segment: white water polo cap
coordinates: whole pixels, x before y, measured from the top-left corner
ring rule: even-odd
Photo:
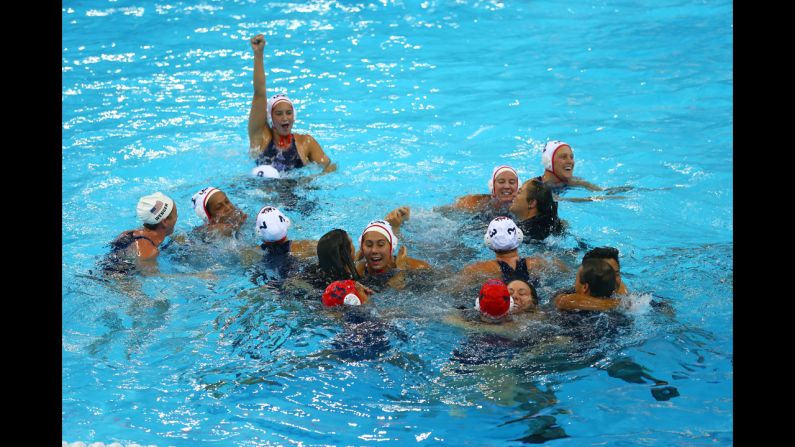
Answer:
[[[254,177],[267,178],[280,178],[280,174],[277,169],[270,165],[259,165],[252,170],[250,174]]]
[[[205,187],[193,195],[191,199],[195,214],[204,222],[209,224],[209,215],[206,208],[209,198],[214,194],[221,191],[219,189],[212,187]]]
[[[385,236],[391,247],[391,251],[395,254],[398,244],[398,239],[394,233],[390,223],[384,220],[372,220],[367,226],[361,234],[360,239],[360,246],[364,245],[363,244],[365,234],[372,231],[377,232]]]
[[[275,242],[284,239],[287,235],[288,228],[291,226],[291,220],[287,217],[279,210],[272,206],[265,206],[258,212],[256,222],[256,231],[258,236],[265,242]]]
[[[279,93],[270,97],[267,102],[267,115],[268,123],[271,127],[273,125],[272,116],[272,112],[274,107],[278,104],[282,102],[287,102],[293,109],[293,120],[296,116],[296,111],[292,101],[288,98],[286,94]]]
[[[517,171],[513,168],[506,165],[502,165],[494,168],[492,176],[488,183],[489,190],[492,195],[494,194],[494,185],[496,182],[496,177],[504,172],[509,172],[513,173],[517,180],[517,190],[521,183]]]
[[[172,199],[160,192],[142,197],[137,204],[136,212],[137,216],[143,223],[155,225],[166,219],[171,213],[174,208],[174,203]]]
[[[554,155],[559,148],[563,146],[567,146],[571,147],[569,144],[562,141],[556,140],[547,142],[542,152],[542,162],[544,166],[545,170],[547,170],[554,173],[553,166]]]
[[[484,236],[484,242],[487,247],[495,251],[508,251],[516,249],[522,243],[524,235],[522,231],[511,218],[500,216],[491,221]]]

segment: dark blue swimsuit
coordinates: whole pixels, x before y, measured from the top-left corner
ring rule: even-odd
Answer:
[[[135,268],[135,260],[126,252],[128,247],[137,240],[144,239],[150,242],[155,247],[159,246],[146,236],[139,235],[137,236],[133,235],[135,229],[122,233],[122,234],[110,243],[111,251],[101,262],[102,271],[107,274],[127,274],[132,272]]]
[[[538,277],[531,277],[531,276],[526,263],[526,258],[521,258],[517,261],[515,269],[511,268],[506,261],[496,260],[501,270],[503,282],[507,285],[511,281],[518,279],[522,280],[526,282],[536,289],[540,286]]]
[[[295,168],[299,168],[305,166],[297,150],[296,140],[293,135],[290,147],[284,151],[278,150],[275,146],[274,139],[272,138],[265,150],[256,160],[256,165],[271,165],[280,172],[288,171]]]

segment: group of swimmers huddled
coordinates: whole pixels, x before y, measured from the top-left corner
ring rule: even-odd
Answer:
[[[494,252],[495,258],[465,266],[451,278],[459,289],[482,285],[473,305],[480,322],[497,323],[510,320],[512,315],[539,310],[538,281],[544,272],[571,270],[560,261],[520,256],[518,250],[521,244],[561,234],[566,230],[566,223],[558,217],[557,194],[567,187],[578,186],[595,191],[603,189],[574,176],[574,157],[572,147],[563,141],[549,141],[543,149],[542,160],[545,170],[543,175],[521,182],[517,170],[508,165],[496,166],[488,183],[491,193],[462,196],[453,203],[452,209],[477,213],[489,222],[484,238],[485,245]],[[277,206],[265,205],[257,212],[253,228],[261,242],[258,250],[261,281],[287,289],[300,288],[328,307],[367,305],[373,295],[387,288],[401,289],[417,277],[412,273],[434,271],[431,263],[408,256],[406,247],[398,244],[399,229],[410,217],[410,208],[403,206],[368,224],[355,240],[344,229],[332,229],[317,240],[291,240],[288,234],[292,222]],[[251,158],[256,161],[254,176],[279,177],[282,173],[316,163],[322,166],[324,174],[337,169],[313,136],[291,133],[296,116],[292,101],[284,93],[267,97],[263,62],[264,36],[259,34],[250,40],[254,55],[253,96],[248,125]],[[103,261],[104,272],[126,275],[154,263],[164,240],[173,233],[178,217],[176,201],[160,192],[140,198],[135,212],[143,227],[124,232],[111,243],[111,251]],[[550,302],[558,311],[606,311],[618,308],[629,291],[621,279],[618,249],[601,247],[588,251],[577,269],[573,288],[554,295]],[[206,186],[191,197],[190,206],[204,224],[192,231],[206,242],[235,236],[244,228],[249,216],[235,205],[222,190]]]

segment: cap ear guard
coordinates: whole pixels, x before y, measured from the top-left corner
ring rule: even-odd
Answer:
[[[352,293],[348,293],[344,298],[343,303],[346,305],[352,305],[357,306],[361,305],[361,301],[358,296]]]

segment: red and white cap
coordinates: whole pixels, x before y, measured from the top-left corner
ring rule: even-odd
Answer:
[[[285,102],[289,103],[293,108],[293,119],[296,115],[296,111],[292,101],[288,98],[286,94],[279,93],[270,97],[267,102],[267,116],[268,124],[272,127],[272,110],[278,103]]]
[[[489,190],[492,195],[494,195],[494,186],[496,179],[498,175],[504,172],[512,172],[517,180],[517,190],[521,183],[519,177],[518,172],[513,168],[509,166],[505,165],[494,167],[492,176],[488,183]]]
[[[484,244],[493,251],[508,251],[516,249],[522,243],[524,236],[522,231],[513,220],[505,216],[498,216],[491,221],[484,236]]]
[[[346,305],[352,305],[359,306],[367,300],[359,296],[353,280],[342,280],[340,281],[335,281],[328,285],[322,296],[322,302],[325,307],[332,307]]]
[[[193,195],[191,199],[195,213],[203,222],[208,223],[209,221],[209,215],[206,207],[209,197],[221,190],[209,186],[202,189]]]
[[[495,279],[489,279],[481,288],[479,295],[475,301],[475,308],[488,318],[495,319],[501,318],[507,315],[514,306],[513,300],[507,287],[501,280]]]
[[[174,208],[174,203],[172,199],[160,192],[142,197],[139,201],[136,208],[136,215],[143,223],[155,225],[159,223],[168,217]]]
[[[372,220],[367,226],[361,234],[360,239],[360,246],[363,244],[364,236],[367,232],[375,231],[385,236],[390,244],[392,253],[396,252],[398,244],[398,240],[389,222],[384,220]]]
[[[265,206],[258,212],[256,222],[256,231],[259,237],[266,242],[275,242],[284,239],[287,235],[288,229],[291,225],[291,220],[287,217],[279,210],[272,206]]]
[[[554,173],[553,164],[554,156],[557,150],[562,146],[567,146],[571,147],[569,144],[562,141],[556,140],[547,142],[542,152],[542,162],[544,166],[545,170],[549,171]]]

